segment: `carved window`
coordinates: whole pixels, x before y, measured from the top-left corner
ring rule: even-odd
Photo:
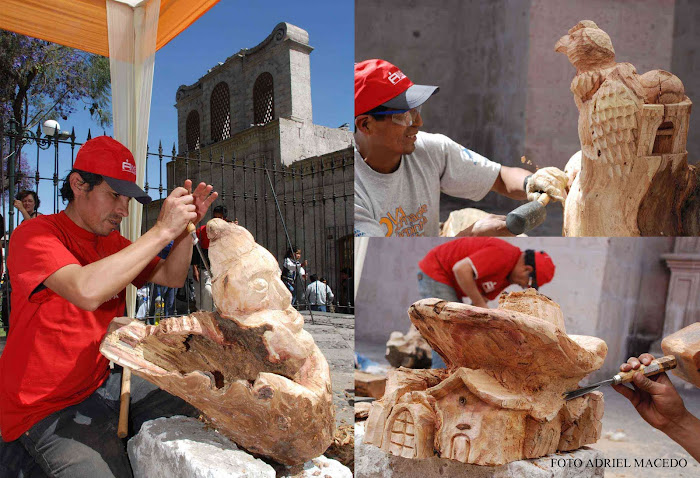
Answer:
[[[412,415],[408,410],[401,411],[403,412],[398,413],[392,425],[390,439],[390,448],[394,454],[402,456],[412,456],[415,450],[414,425],[414,421]],[[408,453],[404,455],[404,450],[408,451]]]
[[[230,103],[230,98],[228,85],[223,81],[215,86],[212,92],[210,100],[211,130],[211,138],[214,142],[230,138],[231,134]]]
[[[188,115],[186,121],[186,143],[188,151],[193,151],[200,148],[200,120],[199,115],[197,111],[191,111]]]
[[[254,124],[264,124],[274,119],[274,103],[273,82],[273,78],[271,74],[267,72],[264,72],[256,79],[253,90],[254,108]]]

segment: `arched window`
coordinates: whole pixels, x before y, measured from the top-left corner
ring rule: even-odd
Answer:
[[[214,142],[230,138],[231,134],[230,105],[230,98],[228,85],[223,81],[215,86],[212,92],[210,100],[211,128],[211,138]]]
[[[188,151],[193,151],[200,148],[200,121],[198,112],[195,109],[188,114],[186,121],[186,143]]]
[[[274,119],[274,103],[273,82],[273,78],[271,74],[267,72],[264,72],[256,79],[253,90],[254,108],[254,124],[264,124]]]

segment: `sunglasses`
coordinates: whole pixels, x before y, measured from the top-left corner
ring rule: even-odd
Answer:
[[[395,123],[404,126],[412,126],[415,122],[421,111],[422,105],[416,107],[409,110],[396,110],[384,111],[372,113],[374,115],[391,115],[391,120]]]

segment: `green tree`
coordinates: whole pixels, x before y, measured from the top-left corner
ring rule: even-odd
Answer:
[[[111,84],[108,58],[0,29],[0,132],[5,131],[11,118],[15,119],[22,129],[36,130],[37,126],[46,119],[60,117],[64,120],[81,106],[103,127],[111,124]],[[21,149],[21,142],[17,142],[16,152],[10,152],[8,137],[0,145],[0,157],[2,161],[3,180],[0,184],[0,197],[4,198],[8,182],[8,157],[19,158],[16,162],[16,189],[31,189],[34,182],[34,173]]]
[[[54,111],[56,115],[65,119],[82,104],[83,108],[89,111],[93,118],[103,126],[111,124],[111,113],[110,109],[111,95],[109,67],[108,58],[7,31],[0,30],[0,121],[6,124],[11,116],[24,128],[33,128],[36,123]]]

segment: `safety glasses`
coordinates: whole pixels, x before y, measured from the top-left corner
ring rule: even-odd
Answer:
[[[392,122],[404,126],[412,126],[415,122],[421,111],[422,105],[418,106],[409,110],[394,110],[377,112],[371,113],[374,115],[390,115]]]

